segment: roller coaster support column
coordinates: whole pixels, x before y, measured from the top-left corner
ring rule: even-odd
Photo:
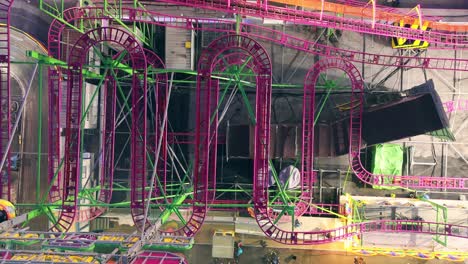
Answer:
[[[38,70],[39,68],[38,89],[38,132],[37,130],[38,138],[37,161],[36,185],[36,202],[40,201],[41,193],[40,184],[41,186],[41,162],[42,154],[41,156],[42,150],[42,103],[43,89],[43,68],[42,64],[37,64],[39,65]]]
[[[161,215],[161,222],[164,223],[167,221],[170,216],[172,211],[174,211],[175,207],[178,206],[182,205],[183,201],[188,197],[191,192],[191,190],[187,190],[187,191],[185,194],[177,196],[179,197],[175,199],[170,206],[172,208],[167,208]]]
[[[436,223],[440,223],[442,219],[444,227],[447,223],[447,216],[448,218],[447,211],[447,207],[434,202],[430,200],[427,196],[423,195],[418,195],[418,199],[422,201],[426,202],[432,205],[433,208],[436,212]],[[433,236],[433,240],[447,248],[447,236],[438,234]]]
[[[240,14],[236,14],[236,34],[240,34],[241,30],[242,16]]]

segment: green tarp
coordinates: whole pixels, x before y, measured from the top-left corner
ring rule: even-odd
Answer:
[[[373,146],[371,151],[372,155],[371,164],[371,172],[375,175],[402,175],[403,166],[404,158],[404,150],[402,146],[395,144],[378,144]],[[382,176],[380,184],[387,185],[392,183],[392,177],[388,177]],[[396,189],[391,187],[384,187],[375,185],[372,187],[379,189]]]

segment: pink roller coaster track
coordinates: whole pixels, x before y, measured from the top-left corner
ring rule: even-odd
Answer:
[[[167,166],[166,168],[167,152],[166,144],[167,142],[167,121],[163,119],[167,98],[167,73],[161,73],[159,74],[154,74],[152,83],[154,91],[156,105],[153,126],[155,130],[154,135],[150,141],[150,148],[148,152],[151,153],[150,159],[154,161],[155,159],[160,137],[162,137],[161,146],[159,157],[154,166],[156,167],[158,174],[158,180],[153,183],[154,187],[152,197],[159,197],[163,193],[165,193],[166,187]],[[146,174],[136,174],[134,178],[132,173],[132,184],[141,184],[137,186],[138,190],[134,190],[132,185],[132,193],[136,193],[139,200],[132,204],[132,215],[136,226],[141,230],[147,229],[152,224],[148,220],[144,223],[145,206],[145,202],[148,196],[149,197],[148,193],[145,189],[150,183],[146,183]],[[161,59],[152,51],[144,49],[147,62],[147,69],[164,69],[165,66]],[[146,134],[150,133],[147,129]],[[157,199],[155,203],[159,203]],[[162,130],[159,129],[162,125]],[[146,156],[142,157],[146,159]]]
[[[351,63],[340,58],[332,58],[323,60],[315,64],[306,78],[304,92],[304,114],[303,118],[304,122],[313,122],[314,113],[312,109],[306,109],[309,107],[313,107],[314,103],[313,97],[309,100],[305,100],[310,96],[309,91],[315,93],[315,84],[321,71],[331,68],[343,70],[348,76],[351,81],[352,93],[350,115],[350,131],[349,135],[350,149],[350,159],[351,167],[358,178],[362,181],[373,185],[388,186],[396,186],[414,189],[426,189],[445,188],[453,190],[464,190],[468,189],[468,178],[448,178],[425,176],[394,176],[374,175],[367,171],[363,166],[360,159],[362,132],[363,92],[363,81],[357,68]],[[383,177],[393,178],[392,184],[383,184]],[[359,103],[357,107],[352,107],[355,102]],[[312,141],[313,139],[313,131],[312,133]]]
[[[440,235],[464,238],[468,238],[468,227],[455,225],[419,221],[397,220],[384,220],[353,224],[329,230],[299,232],[287,231],[281,229],[271,223],[271,219],[264,218],[264,215],[258,215],[257,220],[258,224],[267,236],[278,242],[286,244],[308,245],[329,243],[342,240],[360,234],[372,232],[383,232],[387,233],[392,232],[415,233],[433,235]]]
[[[49,94],[48,92],[49,105],[48,140],[49,144],[48,167],[48,174],[49,176],[48,181],[50,186],[49,197],[49,202],[55,202],[61,199],[61,184],[63,180],[61,176],[60,163],[59,157],[60,157],[60,126],[61,92],[61,72],[55,69],[48,68],[48,80]],[[49,50],[49,56],[50,54],[50,48]]]
[[[65,136],[64,167],[63,173],[62,208],[58,220],[51,230],[57,232],[63,232],[69,229],[76,217],[78,192],[79,188],[80,166],[79,167],[81,141],[80,128],[81,124],[82,84],[83,80],[82,73],[82,68],[86,61],[86,54],[90,48],[100,42],[106,41],[116,43],[122,46],[129,54],[134,72],[132,90],[132,133],[131,137],[132,169],[132,174],[136,178],[144,178],[143,176],[137,177],[136,175],[145,175],[146,167],[145,149],[146,145],[146,58],[143,50],[135,39],[124,31],[113,28],[98,28],[87,32],[80,37],[72,49],[68,61],[69,68],[68,75],[67,104]],[[110,85],[113,96],[109,96],[111,119],[106,125],[105,139],[113,143],[114,138],[115,100],[115,85]],[[139,194],[143,192],[145,186],[143,182],[132,182],[132,202],[137,203],[141,198]],[[105,181],[100,196],[107,201],[110,197],[111,190],[104,188],[109,186]],[[103,172],[113,172],[113,163],[111,162],[110,167],[103,165]],[[113,158],[113,150],[111,146],[112,153],[103,154],[105,158]],[[108,176],[112,183],[112,175],[108,175]],[[142,102],[138,101],[141,96]]]
[[[419,68],[439,70],[447,70],[468,71],[468,60],[462,59],[427,57],[422,58],[407,56],[396,56],[380,54],[366,53],[358,51],[337,48],[309,41],[265,27],[244,23],[240,23],[240,30],[239,34],[273,42],[293,49],[324,56],[343,57],[350,61],[360,63],[408,68]],[[235,23],[233,22],[220,19],[204,19],[182,16],[177,16],[139,9],[127,8],[122,8],[123,21],[134,22],[142,22],[161,26],[220,32],[231,34],[236,34]],[[63,13],[66,22],[71,23],[78,19],[104,19],[113,20],[103,14],[101,7],[93,8],[70,8]],[[62,31],[65,26],[63,22],[54,19],[49,31],[49,42],[49,55],[55,57],[60,54],[59,43]],[[149,20],[148,17],[153,17],[155,20]]]
[[[263,27],[241,23],[242,35],[228,38],[244,38],[248,36],[270,41],[296,49],[325,56],[341,56],[350,61],[390,66],[468,71],[468,61],[443,58],[427,58],[401,57],[368,53],[339,49],[313,43]],[[208,173],[215,169],[214,165],[204,160],[216,153],[215,144],[210,145],[210,137],[218,132],[206,122],[197,122],[201,126],[197,128],[196,159],[199,169],[194,170],[194,200],[198,205],[194,207],[193,214],[187,225],[176,233],[191,236],[200,228],[206,212],[207,188],[209,184]],[[147,22],[158,25],[230,33],[235,32],[233,23],[214,19],[200,19],[174,16],[123,7],[122,12],[129,21]],[[441,34],[434,32],[428,33],[380,24],[380,30],[386,29],[383,33],[379,31],[363,31],[366,22],[353,23],[352,27],[349,21],[337,21],[337,17],[327,17],[317,25],[340,28],[367,33],[427,40],[435,43],[456,44],[465,44],[464,35]],[[215,108],[212,100],[217,100],[217,91],[210,91],[212,87],[217,87],[216,83],[205,78],[209,71],[200,64],[197,89],[207,94],[197,99],[198,112],[205,115]],[[136,222],[141,221],[141,209],[146,195],[141,186],[145,186],[144,181],[144,173],[137,169],[143,167],[137,161],[132,167],[132,210]],[[311,18],[306,17],[301,11],[292,17],[287,8],[275,13],[277,9],[259,10],[246,4],[235,11],[255,16],[275,18],[314,25]],[[353,169],[361,180],[371,183],[378,183],[378,176],[371,175],[361,167],[356,150],[360,145],[360,141],[356,143],[357,138],[360,133],[355,126],[361,122],[354,110],[352,114],[351,152]],[[267,159],[255,158],[255,171],[257,175],[255,193],[264,191],[263,195],[257,194],[256,205],[259,223],[265,220],[262,215],[267,212],[266,202],[262,200],[266,195],[264,188],[268,166],[264,166]],[[401,183],[412,188],[438,188],[444,185],[453,189],[467,189],[459,179],[441,182],[439,178],[426,177],[424,181],[417,181],[409,176],[402,176]],[[64,18],[68,23],[78,19],[111,19],[103,15],[100,8],[81,9],[73,8],[64,12]],[[49,33],[49,53],[55,57],[60,58],[60,47],[61,33],[65,26],[62,22],[56,20],[52,23]],[[303,194],[302,203],[306,204],[310,198],[307,193],[312,184],[311,157],[307,152],[308,145],[305,145],[303,161]],[[73,205],[65,205],[67,197],[71,199],[66,190],[75,187],[74,177],[76,177],[74,163],[65,158],[65,168],[72,172],[65,172],[63,187],[64,208],[73,211]],[[203,8],[234,12],[223,3],[203,1],[193,1],[189,4],[185,1],[164,1],[178,4],[197,5],[203,4]],[[269,132],[266,126],[262,129],[256,130],[256,150],[258,156],[264,154],[261,149],[266,146]],[[257,123],[269,124],[269,105],[257,106]],[[79,136],[79,132],[74,131],[69,125],[73,125],[67,120],[67,131],[71,131],[68,140]],[[132,136],[132,147],[139,150],[145,147]],[[133,159],[145,160],[144,151],[137,154],[132,150]],[[313,129],[303,131],[306,144],[313,133]],[[269,94],[257,94],[257,100],[269,101]],[[77,111],[67,103],[67,111],[69,116]],[[258,83],[270,82],[265,76],[259,75]],[[135,125],[132,135],[145,133]],[[52,98],[60,98],[60,92],[52,90]],[[58,83],[60,77],[51,72],[52,80]],[[60,113],[58,102],[51,113]],[[77,75],[77,69],[71,68],[71,74]],[[52,124],[52,132],[61,126]],[[57,158],[49,158],[54,164],[58,164]],[[148,15],[154,17],[156,21],[148,21]],[[209,26],[199,27],[204,22],[209,22]],[[202,90],[202,85],[207,85],[208,91]],[[305,94],[304,98],[310,98],[311,94]],[[199,121],[206,117],[197,116]],[[308,118],[313,117],[309,111]],[[92,10],[96,12],[83,12]],[[180,22],[185,22],[182,27]],[[310,14],[316,16],[315,12]]]
[[[168,133],[167,120],[164,120],[164,115],[168,92],[167,81],[168,80],[167,73],[160,73],[150,77],[153,79],[154,101],[156,105],[153,126],[155,130],[154,132],[154,136],[151,140],[152,144],[149,144],[152,148],[150,152],[153,156],[150,158],[155,161],[158,144],[162,146],[160,149],[159,158],[154,165],[157,169],[158,180],[154,184],[154,193],[151,197],[159,197],[164,193],[166,193],[167,173],[167,151]],[[148,66],[154,69],[164,69],[165,66],[162,60],[153,52],[145,48],[145,52]],[[158,142],[161,136],[161,143]],[[160,200],[156,200],[157,204]],[[159,128],[162,127],[162,130]]]
[[[258,43],[246,37],[235,35],[229,35],[213,41],[201,56],[199,68],[199,77],[207,79],[199,81],[197,88],[197,98],[209,98],[208,100],[216,100],[218,87],[213,85],[210,79],[211,72],[216,68],[216,58],[221,55],[224,51],[236,48],[242,50],[252,56],[254,65],[253,69],[257,77],[254,167],[254,207],[255,217],[260,227],[267,236],[279,242],[289,244],[315,244],[326,243],[350,237],[365,232],[383,231],[402,232],[414,232],[431,234],[440,233],[453,236],[468,237],[467,227],[460,226],[461,231],[456,234],[451,232],[453,226],[442,224],[434,229],[434,223],[411,221],[381,221],[351,225],[331,230],[326,230],[315,232],[297,232],[283,230],[274,224],[269,216],[268,201],[268,182],[269,178],[268,163],[270,116],[271,78],[271,65],[267,53]],[[302,182],[311,182],[312,174],[307,171],[312,172],[313,129],[315,92],[315,83],[320,72],[329,68],[345,69],[347,74],[351,76],[353,92],[362,93],[362,81],[359,73],[353,65],[340,59],[332,59],[318,62],[307,75],[304,92],[304,111],[303,152],[305,156],[303,167]],[[211,129],[206,127],[211,114],[210,105],[215,105],[211,101],[205,102],[197,101],[199,107],[203,106],[208,108],[204,111],[197,111],[197,125],[197,136],[199,131],[204,132],[210,135]],[[204,134],[196,144],[203,150],[199,156],[205,159],[198,161],[201,172],[205,172],[205,181],[209,174],[208,166],[212,161],[206,150],[210,149],[210,143]],[[361,142],[359,136],[359,141],[351,143],[357,145],[359,150]],[[354,124],[360,128],[361,124]],[[305,189],[303,184],[303,195]]]
[[[0,159],[6,155],[6,161],[0,172],[0,198],[3,199],[11,200],[11,178],[10,155],[10,151],[8,148],[8,143],[11,137],[11,125],[10,102],[11,100],[10,95],[10,10],[14,0],[0,0],[0,23],[6,26],[0,27],[0,108]]]
[[[401,57],[384,55],[370,54],[349,50],[345,50],[314,43],[263,27],[246,24],[241,24],[243,35],[256,37],[265,40],[271,41],[296,49],[321,55],[335,56],[337,55],[342,56],[352,61],[391,66],[412,67],[421,68],[453,70],[451,69],[468,70],[468,60],[457,60],[445,58],[425,58],[421,59],[412,57]],[[57,120],[54,122],[49,122],[49,138],[50,146],[52,146],[49,157],[49,175],[52,187],[50,194],[51,201],[54,202],[60,199],[61,183],[61,171],[56,169],[61,165],[58,158],[59,149],[58,134],[60,130],[59,120],[61,102],[60,83],[60,73],[50,69],[49,75],[50,91],[49,95],[50,99],[49,113],[52,120]],[[214,27],[195,28],[201,30],[209,30],[221,32],[234,33],[234,24],[225,21],[211,20],[201,20],[194,18],[170,16],[153,12],[149,12],[135,9],[123,9],[124,14],[128,13],[131,18],[135,21],[146,21],[145,17],[149,14],[159,19],[154,24],[176,27],[180,27],[180,22],[185,21],[184,25],[190,28],[191,22],[195,25],[202,21],[209,22],[209,25],[218,25]],[[49,34],[49,54],[60,59],[60,45],[61,33],[65,26],[62,22],[55,20],[51,26]],[[70,23],[77,19],[83,18],[84,9],[71,8],[64,13],[64,18]],[[83,214],[84,217],[79,217],[78,220],[86,220],[86,217],[96,217],[101,211],[96,211],[92,214]],[[86,17],[83,19],[110,19],[104,16],[96,16],[94,17]],[[161,159],[165,160],[166,154],[165,153],[166,149],[162,148],[162,152]],[[163,167],[159,167],[159,173],[162,172]],[[101,9],[85,9],[97,11]],[[86,13],[91,14],[94,12],[87,12]],[[163,164],[163,162],[158,162],[158,164]],[[154,190],[159,191],[159,187]],[[163,102],[159,105],[162,106]]]
[[[299,24],[330,28],[376,35],[382,36],[395,37],[424,40],[434,44],[451,45],[468,45],[468,34],[463,34],[416,30],[408,28],[395,26],[377,21],[374,27],[371,21],[353,18],[328,15],[323,14],[321,18],[320,12],[313,12],[267,5],[261,1],[252,2],[248,2],[244,0],[153,0],[156,2],[168,3],[193,7],[203,9],[215,10],[221,12],[240,14],[246,16],[260,17],[272,19],[283,20],[295,24]]]
[[[101,176],[99,181],[100,187],[98,201],[106,203],[110,202],[112,195],[114,168],[114,154],[115,132],[116,104],[116,88],[117,84],[115,80],[108,75],[104,87],[104,98],[103,105],[104,113],[102,142],[101,143],[100,172]],[[92,207],[88,209],[82,209],[78,211],[75,220],[79,222],[91,220],[105,212],[106,208],[104,207]]]

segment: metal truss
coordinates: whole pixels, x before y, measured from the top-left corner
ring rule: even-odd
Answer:
[[[366,232],[405,232],[468,238],[467,227],[431,222],[386,220],[354,224],[330,230],[299,232],[294,229],[294,220],[317,206],[324,211],[324,206],[312,205],[313,191],[316,178],[313,161],[314,131],[316,117],[315,96],[320,74],[331,68],[343,70],[351,82],[350,131],[350,166],[360,181],[374,185],[382,185],[381,175],[374,175],[365,170],[360,159],[364,82],[359,71],[352,63],[361,63],[409,69],[414,68],[433,70],[468,71],[468,60],[457,58],[433,58],[416,55],[382,55],[338,48],[303,39],[262,26],[224,19],[178,16],[150,11],[136,0],[129,6],[120,1],[98,1],[92,6],[65,9],[63,2],[55,7],[40,0],[40,8],[54,18],[48,36],[48,55],[29,53],[32,57],[49,66],[49,133],[48,137],[49,185],[47,196],[38,201],[39,212],[47,215],[53,224],[51,230],[28,239],[21,235],[10,241],[37,241],[45,248],[85,248],[100,243],[101,234],[66,233],[67,240],[58,234],[69,230],[76,221],[88,221],[102,215],[110,204],[113,190],[130,190],[130,200],[122,206],[130,206],[133,219],[142,235],[122,238],[133,259],[148,244],[158,243],[161,238],[191,238],[200,230],[210,207],[252,207],[254,217],[265,234],[272,239],[284,244],[322,244],[344,239]],[[276,194],[272,194],[268,185],[272,163],[269,156],[271,103],[273,84],[272,65],[267,51],[257,40],[272,42],[281,46],[325,58],[312,67],[304,81],[302,129],[301,182],[299,190],[290,193],[282,185]],[[202,1],[169,0],[153,2],[183,5],[234,14],[276,19],[298,24],[332,28],[376,35],[424,40],[446,48],[453,46],[464,48],[468,43],[467,35],[457,32],[458,28],[446,33],[444,26],[435,23],[432,31],[423,31],[390,25],[381,21],[370,21],[326,15],[316,12],[277,7],[261,0],[251,4],[244,1]],[[220,142],[219,127],[225,113],[221,106],[230,104],[238,91],[241,96],[254,131],[253,187],[249,190],[232,190],[232,192],[246,192],[252,196],[252,203],[240,205],[232,200],[217,204],[214,200],[219,189],[216,185],[218,146]],[[159,26],[221,33],[199,56],[197,71],[167,71],[162,60],[150,50],[143,48],[153,46],[153,28]],[[96,153],[99,158],[97,184],[84,188],[80,182],[84,148],[84,120],[91,106],[83,103],[83,86],[87,83],[98,83],[92,99],[102,103],[102,120],[99,130],[100,143]],[[173,83],[182,82],[173,76],[178,73],[196,76],[196,107],[194,132],[170,131],[167,113]],[[416,189],[468,190],[467,178],[447,178],[427,176],[393,176],[392,186]],[[114,181],[115,168],[120,155],[115,154],[117,127],[125,123],[130,133],[130,187],[120,186]],[[3,63],[0,79],[2,109],[10,109],[9,72],[9,51],[0,59]],[[3,162],[9,158],[7,143],[11,135],[9,111],[7,111],[0,140]],[[178,156],[174,148],[185,144],[193,147],[193,159],[182,165],[167,165],[180,162],[187,157]],[[159,229],[172,213],[183,224],[173,231]],[[71,48],[65,54],[64,31],[75,32],[77,37],[69,44]],[[255,88],[255,102],[252,108],[245,87]],[[9,198],[10,183],[1,182],[2,197]],[[288,230],[280,228],[278,223],[282,218],[292,222]],[[168,180],[168,172],[178,170],[179,181]],[[188,219],[181,215],[180,208],[190,211]],[[60,137],[65,134],[65,147],[61,150]],[[160,213],[157,218],[148,211],[154,208]],[[51,209],[60,209],[57,219]],[[97,59],[90,59],[89,52],[94,52]],[[279,182],[277,173],[273,169],[272,176]],[[9,49],[9,38],[2,40]],[[17,230],[18,234],[36,234]],[[154,123],[148,124],[149,116],[153,117]],[[2,167],[9,176],[8,165]],[[233,94],[226,99],[229,89]],[[156,257],[150,253],[145,258]]]

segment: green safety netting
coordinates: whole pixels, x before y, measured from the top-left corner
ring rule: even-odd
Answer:
[[[404,150],[402,146],[395,144],[378,144],[373,146],[371,150],[371,172],[376,175],[402,175],[403,166],[404,158]],[[388,184],[392,184],[392,177],[388,177],[382,176],[380,184],[386,185]],[[392,187],[385,187],[374,185],[373,187],[377,189],[395,189]]]

